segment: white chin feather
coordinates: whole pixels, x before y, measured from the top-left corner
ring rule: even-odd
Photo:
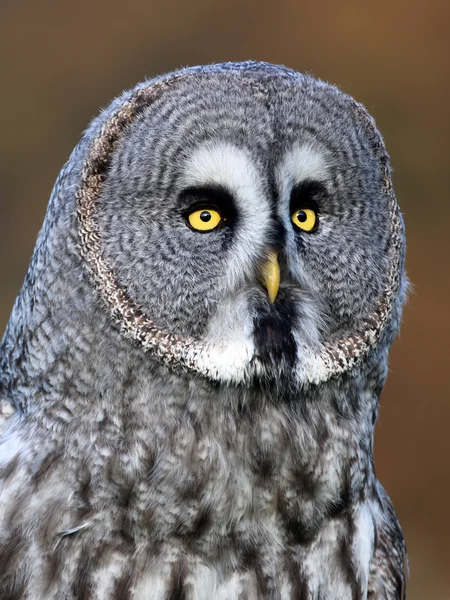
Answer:
[[[230,343],[223,345],[208,346],[202,354],[198,357],[197,362],[200,371],[208,377],[221,382],[235,384],[241,383],[247,379],[248,375],[249,366],[255,351],[253,343],[248,340],[246,344],[238,343]]]

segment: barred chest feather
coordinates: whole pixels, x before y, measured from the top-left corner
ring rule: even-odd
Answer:
[[[260,404],[258,411],[228,407],[219,392],[216,398],[200,402],[192,398],[181,403],[167,397],[143,418],[137,410],[116,414],[104,410],[72,420],[61,409],[59,424],[43,439],[42,428],[30,420],[18,445],[8,445],[8,434],[0,450],[2,459],[1,482],[2,529],[7,535],[0,543],[0,565],[3,573],[17,573],[17,563],[26,564],[13,584],[26,598],[154,599],[223,599],[269,598],[336,599],[365,598],[374,543],[376,508],[368,491],[374,483],[367,449],[361,440],[355,445],[350,422],[309,406],[307,419],[289,405]]]

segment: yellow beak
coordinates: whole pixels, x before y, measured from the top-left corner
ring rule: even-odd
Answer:
[[[268,292],[268,296],[271,303],[275,301],[278,293],[280,281],[280,269],[277,257],[277,253],[274,251],[269,251],[266,256],[266,259],[261,268],[261,274],[263,282]]]

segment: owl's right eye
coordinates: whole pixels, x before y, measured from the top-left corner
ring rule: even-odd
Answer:
[[[206,232],[214,230],[222,222],[222,217],[219,211],[215,208],[204,207],[196,210],[188,214],[187,217],[188,222],[191,228],[197,231]]]

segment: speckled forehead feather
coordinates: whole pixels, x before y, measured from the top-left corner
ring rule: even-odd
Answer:
[[[123,333],[159,358],[168,366],[178,367],[199,373],[211,379],[218,379],[218,355],[208,345],[193,338],[182,337],[162,331],[129,295],[126,289],[118,283],[114,270],[103,258],[102,247],[102,236],[96,219],[102,190],[114,152],[129,127],[142,112],[183,80],[190,78],[208,77],[208,72],[188,71],[173,74],[140,87],[119,106],[103,125],[99,133],[92,142],[82,172],[81,183],[77,192],[77,209],[79,225],[80,252],[89,271],[99,294],[111,311],[115,321]],[[324,343],[317,354],[306,359],[302,378],[312,383],[318,383],[355,367],[371,347],[376,345],[389,319],[399,292],[402,255],[403,225],[391,183],[387,158],[382,141],[366,111],[356,101],[352,101],[351,108],[357,121],[378,140],[377,153],[380,157],[383,187],[382,193],[387,196],[390,215],[389,222],[391,229],[389,238],[388,257],[389,271],[384,292],[380,295],[372,313],[363,318],[354,333],[340,340]],[[257,365],[249,360],[245,368],[248,378],[257,370]],[[240,378],[231,376],[230,381]]]

